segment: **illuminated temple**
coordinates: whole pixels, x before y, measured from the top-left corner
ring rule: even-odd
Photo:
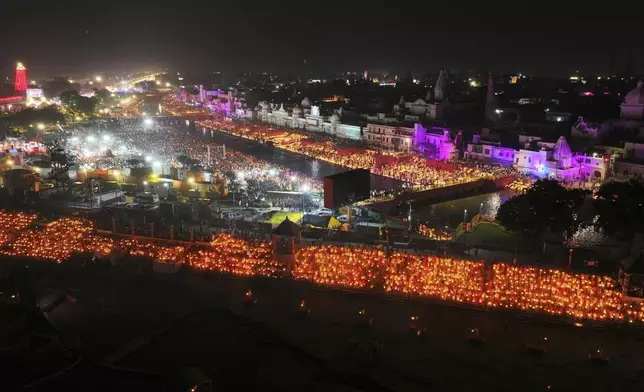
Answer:
[[[574,154],[564,136],[559,137],[555,143],[545,141],[538,137],[519,135],[519,148],[502,146],[500,142],[490,139],[488,131],[484,130],[480,135],[474,135],[471,143],[468,144],[464,154],[465,158],[486,161],[512,167],[525,174],[541,178],[552,178],[564,181],[575,181],[604,180],[609,173],[609,161],[605,157],[596,155],[592,156],[580,154]]]

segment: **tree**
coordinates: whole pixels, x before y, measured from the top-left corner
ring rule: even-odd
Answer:
[[[46,145],[49,152],[53,175],[56,180],[56,186],[62,185],[66,184],[69,179],[68,171],[74,163],[66,153],[62,147],[58,139],[55,139]]]
[[[633,239],[634,233],[644,233],[644,183],[633,179],[627,182],[605,182],[600,188],[593,203],[594,208],[598,215],[597,227],[603,229],[606,234],[613,235],[630,242]]]
[[[104,88],[99,90],[98,89],[94,89],[95,93],[95,96],[100,104],[105,104],[107,100],[111,97],[111,92]]]
[[[46,97],[51,97],[58,96],[62,93],[69,90],[80,90],[80,84],[76,83],[70,83],[70,79],[66,77],[57,77],[52,80],[45,83],[43,87]]]
[[[134,158],[126,160],[126,164],[129,168],[133,169],[134,168],[139,168],[143,166],[143,162],[141,160]]]
[[[53,106],[49,106],[41,109],[29,108],[2,118],[0,121],[0,126],[9,130],[15,133],[23,133],[30,128],[28,126],[40,123],[51,124],[64,121],[63,115]]]
[[[81,114],[87,116],[91,116],[94,112],[99,99],[95,98],[90,98],[82,96],[75,90],[69,90],[60,94],[60,98],[61,102],[72,114],[77,115]]]
[[[520,232],[526,235],[542,237],[548,231],[569,235],[577,228],[573,213],[578,208],[584,203],[586,192],[582,190],[570,190],[563,187],[556,180],[539,180],[524,194],[516,196],[502,204],[498,210],[496,218],[498,222],[509,230]]]

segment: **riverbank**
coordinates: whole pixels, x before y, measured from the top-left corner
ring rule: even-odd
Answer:
[[[194,134],[207,140],[211,140],[218,144],[229,146],[232,149],[287,168],[313,178],[317,178],[321,180],[325,177],[353,169],[334,164],[316,159],[268,145],[254,140],[241,138],[230,134],[213,129],[210,129],[204,132],[203,127],[201,130],[195,129]],[[401,181],[391,178],[378,175],[371,173],[371,187],[375,190],[387,190],[396,188],[402,185]]]

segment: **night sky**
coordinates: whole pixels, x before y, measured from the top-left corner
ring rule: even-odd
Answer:
[[[584,73],[608,73],[613,55],[615,72],[625,69],[628,50],[632,47],[633,71],[640,74],[644,66],[644,27],[641,6],[612,3],[593,6],[586,2],[579,7],[562,1],[559,5],[520,1],[511,7],[490,6],[484,2],[444,1],[392,1],[382,2],[355,0],[333,1],[235,0],[131,1],[22,1],[4,0],[0,14],[0,73],[7,74],[18,60],[24,61],[32,75],[44,76],[105,71],[153,66],[177,68],[189,71],[247,71],[300,72],[304,57],[308,59],[309,71],[331,72],[353,70],[410,70],[415,73],[434,72],[442,66],[455,70],[508,71],[532,74],[566,75],[578,68]]]

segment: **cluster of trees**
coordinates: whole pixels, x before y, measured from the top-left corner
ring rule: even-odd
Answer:
[[[588,195],[587,191],[575,189],[567,189],[554,180],[538,180],[526,193],[513,197],[500,206],[496,218],[499,223],[509,230],[540,239],[548,232],[562,235],[569,238],[582,222],[577,217],[577,213],[586,200]],[[636,180],[631,180],[627,182],[607,182],[602,184],[591,204],[597,218],[593,222],[595,230],[628,242],[632,241],[634,233],[644,233],[644,183]]]
[[[70,79],[66,77],[58,77],[46,82],[43,87],[44,92],[46,97],[53,97],[58,96],[63,92],[72,90],[76,91],[80,91],[81,87],[80,83],[70,83]]]
[[[597,225],[602,228],[607,235],[610,235],[626,241],[631,241],[635,233],[640,233],[644,232],[644,183],[633,179],[627,182],[608,182],[603,184],[600,188],[593,203],[593,205],[598,216]]]
[[[29,108],[23,110],[4,117],[0,117],[0,129],[4,134],[4,136],[14,136],[28,131],[34,129],[29,126],[41,123],[46,124],[53,124],[64,121],[64,116],[54,107],[50,106],[41,109]]]
[[[94,113],[98,102],[98,98],[94,97],[89,98],[81,95],[75,90],[69,90],[63,92],[59,95],[61,102],[65,107],[68,113],[73,116],[78,116],[80,115],[89,117]]]
[[[572,229],[574,225],[574,210],[583,205],[587,192],[582,190],[574,189],[567,189],[554,180],[539,180],[525,193],[514,197],[502,204],[497,213],[497,221],[509,230],[540,238],[547,232],[564,233]]]
[[[69,90],[62,92],[59,96],[62,104],[65,106],[66,110],[69,115],[78,116],[91,117],[96,111],[97,106],[101,105],[105,106],[110,104],[111,92],[106,89],[94,89],[94,97],[87,97],[80,95],[77,90]]]

